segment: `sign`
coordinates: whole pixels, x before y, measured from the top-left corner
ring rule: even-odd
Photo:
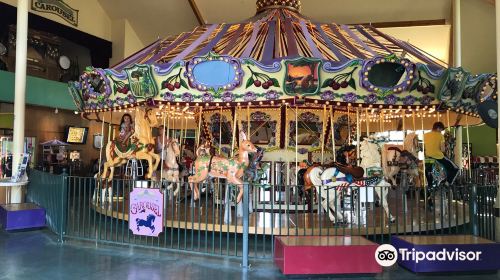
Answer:
[[[21,154],[21,159],[17,168],[13,173],[13,175],[11,179],[12,182],[19,182],[23,180],[26,173],[26,171],[30,158],[30,154],[24,153],[25,154]]]
[[[66,142],[71,143],[81,144],[85,143],[87,131],[89,129],[85,127],[68,127],[68,133],[67,137]]]
[[[51,13],[57,15],[65,20],[69,23],[75,26],[78,26],[78,12],[80,11],[74,9],[67,4],[61,0],[32,0],[32,4],[31,6],[32,10],[47,13]]]
[[[152,236],[157,237],[163,230],[163,194],[157,189],[152,189],[134,188],[130,194],[129,217],[129,227],[135,235]]]

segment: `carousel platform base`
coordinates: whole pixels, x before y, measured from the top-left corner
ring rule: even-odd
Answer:
[[[382,268],[377,263],[374,257],[378,244],[372,242],[360,236],[287,236],[287,237],[275,237],[275,252],[274,261],[284,275],[332,275],[355,274],[374,274],[382,272]]]
[[[45,227],[45,209],[38,206],[38,205],[31,203],[16,203],[10,204],[0,205],[0,221],[1,227],[5,230],[18,230],[25,229],[38,228]]]
[[[448,272],[495,271],[500,269],[500,244],[486,239],[470,235],[452,235],[448,236],[393,236],[390,243],[398,250],[398,264],[403,267],[415,273],[433,273]]]

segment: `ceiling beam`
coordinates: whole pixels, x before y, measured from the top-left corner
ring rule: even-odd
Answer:
[[[420,26],[441,25],[445,25],[447,20],[443,19],[437,19],[435,20],[426,20],[408,21],[386,22],[364,23],[359,23],[362,25],[370,25],[376,28],[381,28],[402,27],[407,27]]]
[[[206,21],[204,20],[202,15],[197,5],[195,0],[189,0],[189,3],[197,19],[199,25],[205,25],[206,23]]]

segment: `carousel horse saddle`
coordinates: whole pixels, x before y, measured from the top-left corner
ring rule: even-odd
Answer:
[[[338,169],[341,172],[347,175],[351,175],[355,181],[356,180],[363,178],[364,174],[364,169],[360,167],[356,166],[351,166],[345,165],[338,163],[334,163],[333,166],[334,167]]]

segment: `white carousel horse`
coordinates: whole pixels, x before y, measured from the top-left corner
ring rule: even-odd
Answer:
[[[134,125],[134,132],[130,137],[130,144],[125,151],[121,151],[116,144],[118,140],[113,140],[108,142],[105,149],[106,161],[103,168],[102,174],[96,174],[95,178],[101,178],[103,183],[108,183],[107,187],[102,186],[102,197],[103,199],[108,191],[108,202],[112,202],[112,184],[111,182],[114,176],[114,169],[127,163],[128,159],[147,160],[149,165],[148,171],[145,177],[150,180],[153,176],[153,173],[157,168],[160,162],[160,156],[154,153],[154,139],[152,135],[152,127],[158,126],[158,121],[152,109],[149,108],[145,109],[140,107],[136,110]],[[92,201],[96,201],[95,193]],[[108,175],[108,170],[110,171]]]
[[[401,158],[402,152],[406,152],[405,155],[409,156],[414,158],[414,162],[418,157],[418,139],[417,134],[413,133],[409,133],[404,139],[403,146],[399,145],[385,144],[382,151],[382,167],[384,176],[386,180],[392,184],[392,186],[396,186],[396,180],[395,176],[399,173],[400,169],[401,169],[399,163]],[[419,184],[419,173],[418,164],[414,163],[409,166],[407,173],[416,186]]]
[[[253,153],[257,152],[257,148],[248,140],[244,132],[240,131],[240,143],[237,157],[233,158],[228,158],[220,156],[211,156],[207,155],[199,157],[194,161],[195,173],[187,179],[189,182],[194,195],[194,200],[198,199],[200,195],[198,187],[198,184],[204,181],[209,177],[221,178],[225,178],[229,184],[233,184],[239,186],[239,192],[237,198],[237,202],[239,203],[243,196],[243,183],[242,178],[245,170],[249,164],[249,160],[248,156],[249,152]]]
[[[312,166],[308,171],[309,179],[316,189],[318,195],[320,195],[321,204],[323,208],[328,214],[331,221],[339,223],[345,223],[346,220],[341,210],[341,202],[343,190],[346,187],[363,187],[366,181],[352,181],[349,176],[339,171],[339,169],[332,167],[324,169],[319,166]],[[355,217],[356,213],[350,213]]]
[[[368,176],[380,176],[381,180],[377,184],[373,186],[377,195],[381,201],[385,212],[390,222],[394,222],[395,218],[391,215],[388,204],[387,199],[389,188],[391,185],[385,179],[382,173],[382,163],[380,151],[381,149],[379,145],[371,141],[374,141],[369,138],[365,138],[361,143],[360,148],[360,153],[361,161],[360,165],[365,171]]]
[[[174,184],[176,187],[173,193],[174,196],[177,196],[179,189],[179,185],[180,181],[179,176],[179,166],[175,158],[180,155],[180,149],[176,139],[175,138],[171,139],[166,139],[165,144],[164,158],[162,179],[166,180],[170,184],[167,186],[167,190],[172,190]]]

